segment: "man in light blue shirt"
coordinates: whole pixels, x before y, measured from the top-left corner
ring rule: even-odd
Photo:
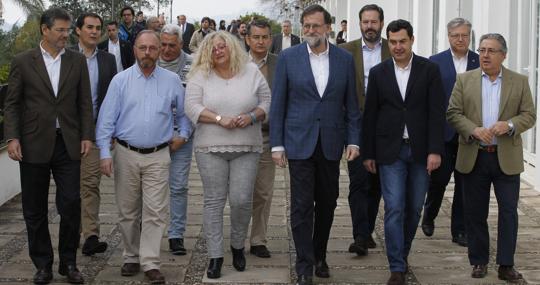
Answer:
[[[97,144],[100,149],[101,165],[101,172],[108,176],[112,175],[114,162],[116,200],[119,210],[119,226],[124,246],[124,264],[121,269],[122,276],[132,276],[137,274],[141,267],[152,284],[165,284],[165,279],[159,270],[160,266],[160,243],[166,224],[168,209],[168,182],[170,161],[169,143],[173,137],[173,108],[176,108],[176,120],[179,126],[178,135],[184,139],[188,139],[192,131],[191,123],[184,114],[184,89],[177,74],[166,70],[156,65],[160,52],[160,40],[153,31],[141,31],[135,42],[134,51],[137,63],[114,77],[99,113],[96,135]],[[113,137],[118,144],[112,157],[110,148]]]

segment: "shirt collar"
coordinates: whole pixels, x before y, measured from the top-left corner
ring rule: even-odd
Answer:
[[[87,59],[91,59],[95,57],[97,55],[98,51],[97,46],[94,50],[94,51],[90,57],[87,57]],[[79,52],[84,54],[84,50],[80,43],[78,43]]]
[[[308,54],[310,55],[317,56],[325,56],[329,54],[330,42],[329,44],[328,40],[324,40],[326,41],[326,46],[327,46],[326,50],[318,55],[313,52],[310,47],[309,44],[306,44],[308,50]]]
[[[464,57],[461,57],[461,58],[456,55],[451,48],[450,49],[453,59],[460,60],[467,59],[468,57],[468,50]]]
[[[144,74],[140,68],[140,67],[137,62],[138,61],[135,61],[134,66],[135,66],[136,76],[138,78],[144,77],[146,78]],[[156,78],[159,67],[156,61],[156,65],[154,69],[150,75],[149,74],[148,78]]]
[[[252,54],[250,50],[248,53],[249,57],[249,59],[255,63],[259,68],[265,65],[267,61],[268,55],[268,51],[266,54],[264,58],[257,62],[255,60],[253,56],[252,58]]]
[[[482,75],[483,78],[487,78],[489,81],[489,75],[487,75],[483,70],[481,71]],[[497,79],[501,79],[502,77],[502,66],[501,69],[497,77]]]
[[[291,36],[291,34],[287,35],[286,36],[283,32],[282,35],[284,38],[290,38]]]
[[[42,45],[43,43],[43,41],[40,42],[40,47],[42,54],[54,60],[58,59],[58,57],[62,56],[65,52],[65,48],[62,49],[58,54],[56,58],[53,58],[51,54],[44,49]]]
[[[402,68],[398,66],[394,58],[392,57],[393,62],[396,69],[404,71],[406,71],[410,70],[410,69],[412,65],[412,60],[414,57],[414,53],[413,53],[410,60],[409,61],[409,62],[405,68]]]
[[[367,49],[372,50],[377,49],[382,46],[382,38],[380,38],[378,42],[376,44],[374,49],[369,48],[369,47],[365,42],[363,38],[361,40],[362,45],[362,49]]]
[[[120,43],[119,39],[117,39],[116,43],[112,40],[109,38],[109,44],[115,45],[119,45]]]

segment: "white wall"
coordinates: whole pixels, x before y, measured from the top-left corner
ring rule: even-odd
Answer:
[[[5,148],[0,148],[0,205],[4,204],[7,201],[19,193],[20,193],[20,183],[19,164],[10,159]]]

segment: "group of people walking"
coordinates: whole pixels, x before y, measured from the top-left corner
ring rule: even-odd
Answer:
[[[424,208],[422,231],[428,236],[433,235],[437,213],[452,172],[456,183],[452,212],[452,241],[468,247],[473,279],[486,277],[489,258],[489,238],[487,220],[491,183],[494,187],[499,209],[497,248],[498,278],[513,281],[523,278],[514,267],[518,222],[519,177],[524,168],[521,134],[535,124],[535,110],[527,78],[502,66],[508,48],[501,34],[482,35],[477,53],[469,49],[472,25],[462,17],[451,20],[447,26],[450,48],[427,59],[412,52],[415,37],[410,23],[402,19],[389,22],[383,39],[384,13],[382,8],[372,3],[359,10],[361,38],[335,46],[328,41],[332,17],[320,4],[306,7],[301,16],[303,44],[290,33],[290,21],[283,22],[283,33],[273,37],[269,23],[258,19],[245,24],[245,37],[240,38],[226,31],[205,32],[205,18],[199,36],[194,33],[186,47],[185,16],[176,24],[165,25],[160,32],[127,30],[113,21],[107,24],[109,40],[98,45],[104,20],[95,13],[84,13],[75,22],[78,45],[65,48],[72,23],[68,12],[55,7],[43,12],[40,24],[42,38],[39,47],[17,55],[12,63],[5,106],[5,131],[9,157],[20,163],[23,212],[26,221],[30,256],[37,270],[33,282],[47,285],[52,279],[53,254],[47,218],[50,173],[57,184],[56,203],[60,216],[59,273],[75,284],[85,283],[75,261],[81,232],[85,240],[81,251],[89,256],[107,251],[107,243],[99,240],[99,186],[101,174],[114,177],[124,261],[120,274],[131,277],[142,270],[152,284],[166,283],[160,268],[160,241],[168,227],[169,250],[175,255],[187,254],[183,239],[186,228],[188,177],[194,153],[204,188],[203,228],[208,254],[207,278],[220,278],[224,254],[224,207],[229,199],[232,266],[238,271],[246,270],[245,243],[251,222],[250,253],[261,258],[271,257],[266,238],[276,166],[289,168],[291,183],[290,221],[295,247],[297,284],[313,284],[313,275],[326,279],[332,274],[325,257],[339,190],[339,160],[347,159],[350,180],[349,197],[354,239],[348,251],[362,256],[377,245],[372,236],[381,196],[384,200],[384,234],[390,274],[387,284],[405,284],[410,249]],[[122,9],[121,17],[133,17],[133,8]],[[129,65],[129,53],[135,64]]]

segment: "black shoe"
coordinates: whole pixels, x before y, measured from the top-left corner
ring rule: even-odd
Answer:
[[[474,278],[484,278],[487,274],[487,265],[474,265],[471,273],[471,277]]]
[[[432,221],[431,223],[427,222],[422,222],[422,223],[421,227],[423,232],[425,236],[431,237],[434,233],[434,224]]]
[[[184,246],[184,242],[183,238],[172,238],[174,239],[169,239],[169,244],[170,252],[174,255],[186,255],[187,252]]]
[[[371,235],[369,235],[366,241],[366,244],[368,248],[376,248],[377,244],[376,243]]]
[[[34,284],[48,284],[52,281],[53,277],[52,270],[50,269],[38,269],[38,270],[34,275],[33,280]]]
[[[501,280],[506,280],[511,282],[523,279],[523,278],[522,274],[517,271],[513,266],[504,266],[500,265],[498,269],[498,278]]]
[[[231,246],[231,249],[233,257],[233,267],[238,271],[245,271],[246,261],[244,254],[244,248],[238,249],[236,249]]]
[[[121,276],[133,276],[140,272],[140,264],[138,263],[124,263],[122,267],[121,268]]]
[[[100,242],[98,237],[95,235],[91,235],[93,236],[88,237],[85,242],[82,248],[82,253],[85,255],[90,256],[95,254],[96,253],[101,253],[105,252],[108,246],[109,245],[105,242]]]
[[[296,285],[313,285],[313,280],[312,276],[303,275],[299,275],[297,281]]]
[[[329,268],[325,260],[320,260],[322,261],[318,261],[315,266],[315,275],[320,278],[329,278],[330,276],[329,272]]]
[[[404,285],[406,284],[405,273],[401,272],[391,272],[391,275],[389,279],[386,284],[389,285]]]
[[[223,257],[219,257],[221,258],[211,258],[209,262],[209,265],[207,271],[207,277],[211,279],[215,279],[220,277],[221,275],[221,269],[223,262]]]
[[[467,238],[466,234],[460,233],[458,235],[452,238],[452,242],[456,243],[461,246],[466,247],[467,247]]]
[[[265,245],[258,245],[256,246],[251,246],[250,249],[250,253],[258,257],[263,258],[270,258],[271,256],[270,252],[269,251]]]
[[[74,264],[69,264],[71,265],[66,265],[64,266],[60,265],[58,271],[60,275],[68,277],[67,278],[68,283],[75,284],[84,284],[84,280],[81,273],[80,272]]]
[[[161,284],[165,284],[165,278],[161,272],[157,269],[153,269],[144,272],[146,277],[150,282],[150,284],[155,284],[153,285]]]
[[[348,251],[352,253],[356,253],[359,256],[364,256],[368,254],[368,248],[366,243],[364,239],[360,237],[356,237],[355,240],[350,246]]]

